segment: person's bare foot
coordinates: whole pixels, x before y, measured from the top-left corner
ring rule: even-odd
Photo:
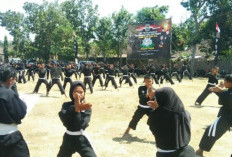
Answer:
[[[130,130],[130,127],[128,127],[124,133],[123,135],[125,135],[129,134]]]
[[[196,152],[196,156],[197,154],[199,157],[203,157],[203,150],[199,148]]]
[[[47,92],[46,94],[47,98],[49,96],[49,92]]]

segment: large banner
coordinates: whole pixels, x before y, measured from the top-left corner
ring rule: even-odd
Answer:
[[[170,54],[171,48],[170,46],[171,42],[171,19],[164,19],[166,20],[143,23],[131,25],[128,26],[128,40],[127,53],[127,57],[132,59],[147,58],[156,58],[161,57],[166,58],[170,58]]]

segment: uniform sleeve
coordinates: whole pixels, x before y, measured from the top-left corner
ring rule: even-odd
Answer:
[[[71,105],[67,103],[64,103],[62,106],[62,108],[60,112],[58,113],[61,120],[64,126],[67,127],[71,125],[72,123],[72,117],[75,116],[75,109],[74,105]]]
[[[228,107],[229,107],[229,106],[232,102],[230,96],[230,94],[226,91],[225,91],[221,93],[216,94],[220,97],[219,98],[218,103],[221,105]]]
[[[139,99],[142,100],[146,99],[146,93],[144,89],[141,87],[143,86],[139,87],[138,91]]]
[[[17,124],[21,124],[21,120],[25,117],[27,108],[26,104],[15,94],[11,97],[9,97],[9,99],[6,105],[7,110],[9,113],[9,114],[13,121],[13,123]]]
[[[90,120],[92,111],[91,109],[87,110],[86,110],[83,115],[82,120],[82,129],[84,129],[88,127],[89,125]]]

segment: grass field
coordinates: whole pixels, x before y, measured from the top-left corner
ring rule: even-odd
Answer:
[[[95,85],[93,95],[87,88],[86,101],[93,104],[93,111],[89,127],[85,130],[90,137],[99,157],[151,157],[155,156],[156,150],[154,138],[147,125],[147,118],[145,115],[139,123],[136,131],[131,130],[131,136],[123,137],[122,136],[138,105],[138,87],[143,84],[143,79],[139,77],[138,82],[139,83],[130,88],[128,84],[124,84],[116,91],[110,83],[108,89],[103,91],[98,83]],[[31,81],[24,84],[17,84],[20,95],[21,94],[27,95],[35,104],[29,113],[24,119],[19,128],[28,144],[30,151],[31,157],[55,157],[59,150],[65,129],[58,116],[62,103],[71,100],[60,94],[57,86],[55,85],[50,92],[49,98],[45,96],[46,91],[44,85],[41,86],[38,94],[31,94],[35,86],[36,82]],[[207,79],[197,79],[197,78],[192,81],[184,79],[182,83],[178,83],[175,79],[175,85],[171,85],[167,82],[160,86],[170,86],[174,89],[184,103],[185,107],[191,114],[192,118],[191,125],[192,135],[190,144],[196,150],[206,127],[212,123],[216,118],[219,108],[217,95],[213,94],[209,95],[203,103],[203,108],[197,108],[193,105],[196,99],[203,90],[207,83]],[[218,140],[210,152],[203,155],[206,157],[228,157],[232,154],[231,133],[227,132],[222,138]],[[66,92],[68,96],[69,84],[66,88]],[[78,157],[79,155],[75,153],[74,157]],[[154,88],[159,88],[156,84]]]

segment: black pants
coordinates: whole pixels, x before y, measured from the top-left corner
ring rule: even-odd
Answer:
[[[143,108],[139,106],[138,107],[133,116],[131,122],[130,120],[129,126],[131,129],[136,130],[136,127],[141,118],[146,114],[148,117],[152,110],[151,108]]]
[[[210,87],[215,87],[212,85],[207,85],[206,87],[197,99],[196,102],[200,104],[204,101],[207,96],[212,93],[213,92],[211,92],[207,89]]]
[[[131,76],[136,84],[137,84],[137,80],[134,73],[130,73],[130,78]]]
[[[172,72],[171,77],[172,78],[174,76],[176,76],[176,78],[180,83],[181,81],[181,80],[179,76],[178,72]]]
[[[103,86],[103,81],[101,75],[99,74],[100,75],[95,75],[93,78],[92,83],[93,87],[97,79],[99,79],[99,81],[102,88]]]
[[[206,151],[210,151],[216,141],[227,131],[228,131],[231,126],[232,126],[224,116],[221,117],[214,121],[214,123],[208,127],[205,131],[203,136],[200,142],[199,146],[202,150]],[[215,135],[213,135],[213,134],[214,126],[216,130]],[[210,131],[211,126],[212,128]]]
[[[72,155],[73,154],[77,152],[79,153],[81,157],[96,157],[96,155],[91,145],[86,137],[81,135],[79,136],[73,136],[65,134],[64,133],[63,140],[63,141],[58,154],[57,157],[71,157]]]
[[[28,72],[28,81],[30,81],[30,77],[32,77],[33,82],[34,80],[34,74],[35,73],[31,72],[32,73]]]
[[[23,80],[23,82],[26,83],[25,72],[25,70],[20,70],[22,71],[19,71],[18,83],[22,83],[22,78]]]
[[[87,83],[90,89],[90,92],[93,93],[93,91],[92,78],[90,77],[86,77],[85,75],[84,81],[85,87]]]
[[[57,84],[61,93],[61,94],[65,94],[65,92],[61,84],[60,79],[51,79],[53,80],[49,83],[48,92],[49,92],[54,84]]]
[[[47,80],[45,79],[38,79],[38,81],[33,92],[36,93],[38,93],[39,89],[41,84],[43,83],[47,86],[46,87],[48,93],[49,84]]]
[[[104,68],[100,68],[99,72],[101,76],[102,73],[103,75],[104,80],[105,78],[106,73]]]
[[[168,74],[164,74],[166,75],[163,75],[163,77],[160,77],[160,83],[163,84],[163,82],[164,78],[170,82],[172,84],[174,84],[173,80],[172,80]]]
[[[117,86],[117,84],[114,77],[110,76],[107,76],[105,84],[105,88],[109,87],[108,86],[108,84],[111,80],[113,86],[114,86],[115,89],[119,88]]]
[[[128,85],[130,86],[134,85],[133,84],[129,77],[130,76],[124,76],[120,78],[119,81],[120,87],[123,81],[123,80],[127,80],[125,81],[130,84]]]
[[[153,78],[156,84],[159,84],[159,82],[155,74],[156,73],[150,73],[150,74]]]
[[[65,77],[63,87],[65,89],[68,82],[69,82],[71,86],[72,82],[72,79],[70,78]]]
[[[186,146],[182,148],[181,148],[178,150],[174,152],[168,153],[162,153],[158,152],[156,153],[156,157],[196,157],[196,155],[194,149],[192,147],[188,145],[189,146]]]
[[[22,134],[18,131],[17,131],[7,135],[0,135],[0,157],[29,157],[29,150],[26,143],[23,138]]]
[[[191,74],[190,74],[188,70],[184,70],[186,71],[181,72],[181,78],[182,80],[184,76],[187,75],[190,80],[192,80]]]
[[[120,74],[120,70],[119,69],[115,69],[115,78],[116,76],[120,77],[119,72]]]

